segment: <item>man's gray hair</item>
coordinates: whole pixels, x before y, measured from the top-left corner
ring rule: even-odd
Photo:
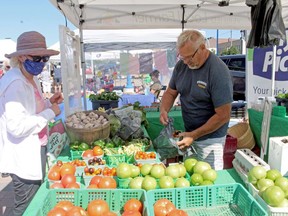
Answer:
[[[197,30],[186,30],[182,32],[178,37],[176,47],[177,45],[177,49],[181,48],[182,47],[189,41],[193,42],[194,45],[195,43],[195,46],[200,46],[200,44],[204,44],[205,46],[206,41],[204,36]]]

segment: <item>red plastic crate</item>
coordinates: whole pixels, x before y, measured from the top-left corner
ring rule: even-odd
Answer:
[[[226,138],[224,149],[224,154],[227,153],[232,153],[234,154],[236,152],[237,148],[237,138],[233,137],[229,135],[227,135]]]
[[[225,152],[223,157],[224,163],[224,169],[228,169],[233,168],[233,166],[232,161],[233,161],[235,157],[234,153],[226,153],[225,155]]]

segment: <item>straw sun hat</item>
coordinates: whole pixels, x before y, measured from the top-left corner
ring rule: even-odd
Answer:
[[[47,49],[45,37],[41,34],[35,31],[28,31],[30,32],[25,32],[20,35],[17,40],[17,51],[10,54],[5,54],[5,57],[10,58],[17,56],[23,55],[40,56],[47,56],[58,55],[59,51],[48,49]]]

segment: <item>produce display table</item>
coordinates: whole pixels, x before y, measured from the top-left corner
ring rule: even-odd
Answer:
[[[262,128],[263,112],[258,111],[253,109],[248,109],[249,119],[249,123],[255,139],[256,143],[260,148],[261,146],[261,134]],[[288,136],[288,117],[280,117],[271,115],[270,128],[269,133],[269,137],[286,136]]]
[[[147,129],[147,131],[151,140],[154,140],[159,134],[163,128],[164,127],[160,122],[159,120],[160,112],[156,111],[158,112],[148,112],[146,113],[146,117],[149,123],[149,125]],[[178,111],[170,111],[168,115],[172,118],[174,119],[174,127],[177,131],[178,130],[184,131],[184,124],[182,118],[182,114],[180,110],[176,110]]]
[[[43,204],[44,203],[49,192],[48,186],[48,182],[44,182],[41,186],[37,193],[26,210],[24,215],[29,216],[37,215],[40,207],[39,203]],[[142,128],[145,136],[149,136],[152,139],[156,138],[159,134],[163,127],[159,121],[159,112],[147,112],[147,119],[149,123],[149,127],[146,129],[143,125]],[[245,186],[235,169],[228,169],[226,170],[217,171],[217,178],[214,185],[235,183],[239,183]],[[181,111],[171,111],[168,115],[174,119],[174,125],[175,129],[180,130],[184,130],[183,122],[182,120]],[[63,161],[67,161],[71,160],[70,150],[68,145],[61,153],[57,159]],[[152,144],[148,151],[154,151]]]
[[[47,182],[44,182],[41,186],[37,193],[26,210],[24,214],[24,216],[36,216],[39,209],[39,203],[43,203],[49,191],[49,189],[47,189]],[[216,182],[215,180],[215,185],[218,184],[222,184],[239,183],[244,184],[242,180],[240,178],[235,170],[236,169],[230,169],[226,170],[217,171],[218,176]]]

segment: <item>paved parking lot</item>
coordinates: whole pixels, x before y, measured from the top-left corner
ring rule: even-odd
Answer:
[[[0,216],[13,216],[12,210],[13,211],[14,198],[13,191],[13,187],[12,182],[10,177],[8,177],[2,178],[0,174],[0,206],[1,210],[0,212]]]

